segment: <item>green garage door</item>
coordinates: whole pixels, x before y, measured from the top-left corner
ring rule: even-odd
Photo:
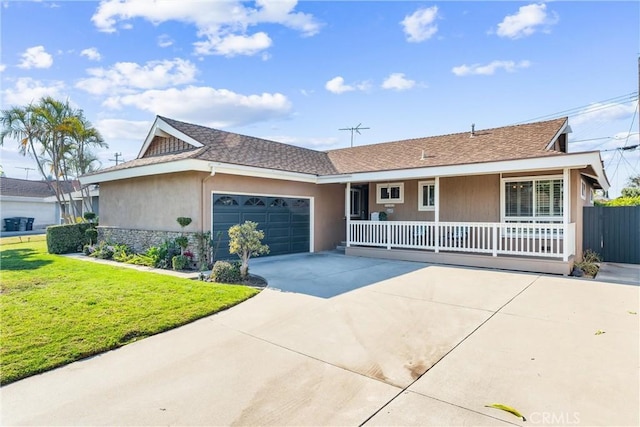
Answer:
[[[217,259],[235,258],[236,256],[228,253],[229,245],[228,230],[231,226],[248,221],[258,222],[258,229],[263,230],[265,234],[263,242],[269,246],[270,250],[269,255],[276,255],[309,251],[310,241],[310,200],[306,198],[291,198],[268,196],[223,194],[213,193],[213,233],[214,245],[218,240],[218,232],[222,232],[216,256]]]

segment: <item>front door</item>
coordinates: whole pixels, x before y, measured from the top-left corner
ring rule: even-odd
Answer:
[[[361,185],[357,186],[351,186],[350,203],[350,218],[353,220],[366,220],[368,216],[368,185]]]

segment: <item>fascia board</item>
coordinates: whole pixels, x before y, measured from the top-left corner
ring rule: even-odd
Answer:
[[[190,144],[197,148],[203,147],[203,144],[173,127],[158,117],[157,117],[149,132],[140,151],[139,152],[137,158],[141,158],[144,154],[153,140],[154,136],[159,136],[170,135]]]
[[[583,153],[567,154],[553,156],[505,161],[431,167],[388,171],[353,173],[349,175],[338,175],[319,177],[318,183],[323,184],[335,183],[388,181],[400,179],[415,179],[429,177],[440,177],[487,174],[550,170],[561,168],[581,168],[591,165],[598,175],[598,181],[608,187],[608,183],[601,165],[600,157],[598,152],[587,152]]]
[[[7,202],[18,202],[41,203],[49,203],[48,197],[38,197],[20,196],[16,196],[0,195],[0,201]]]
[[[158,164],[141,166],[95,174],[85,177],[80,178],[81,185],[85,185],[131,178],[169,173],[190,171],[211,172],[235,175],[313,183],[317,183],[317,175],[268,169],[246,166],[229,164],[195,159],[186,159],[177,161]]]
[[[109,171],[79,178],[82,185],[94,184],[104,182],[138,177],[155,175],[178,172],[191,171],[198,171],[211,172],[210,162],[202,160],[192,159],[184,159],[170,162],[134,167],[112,171]]]
[[[283,171],[256,167],[214,162],[209,163],[214,167],[215,173],[246,176],[291,181],[313,183],[318,183],[318,176],[313,174],[307,174],[296,172]]]

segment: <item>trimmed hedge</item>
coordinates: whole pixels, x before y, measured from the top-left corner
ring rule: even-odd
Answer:
[[[67,224],[47,227],[46,233],[47,247],[49,253],[54,254],[60,254],[77,252],[81,252],[84,245],[89,243],[88,237],[85,233],[92,225],[88,223],[79,223],[75,224]]]
[[[241,262],[237,261],[233,262],[221,261],[216,261],[213,267],[210,275],[210,279],[218,283],[224,283],[237,284],[242,283],[242,279],[240,271]]]

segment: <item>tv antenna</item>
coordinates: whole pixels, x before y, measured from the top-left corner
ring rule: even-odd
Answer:
[[[121,161],[124,161],[123,159],[121,160],[119,159],[122,157],[122,153],[117,153],[117,151],[114,155],[115,159],[109,159],[109,161],[115,161],[115,165],[117,166]]]
[[[338,130],[346,131],[350,131],[351,133],[351,147],[353,147],[354,137],[354,132],[358,133],[356,134],[361,134],[360,130],[364,130],[371,129],[368,127],[361,127],[362,123],[359,123],[357,126],[348,128],[342,128]]]
[[[21,169],[22,169],[26,171],[26,178],[28,181],[28,175],[30,170],[35,170],[35,168],[23,167],[15,167]]]

